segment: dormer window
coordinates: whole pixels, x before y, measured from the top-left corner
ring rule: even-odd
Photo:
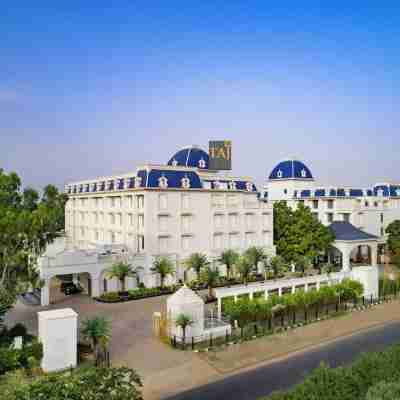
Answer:
[[[220,182],[219,181],[215,181],[213,182],[214,188],[215,189],[220,189]]]
[[[246,185],[246,190],[250,192],[253,190],[253,184],[251,182],[247,182]]]
[[[396,196],[400,196],[400,189],[396,189]]]
[[[277,172],[277,178],[282,178],[283,177],[283,173],[282,170],[279,169]]]
[[[205,168],[206,166],[205,160],[202,158],[201,158],[198,163],[200,169],[201,168]]]
[[[113,190],[114,188],[114,181],[112,180],[111,179],[108,183],[108,190]]]
[[[379,197],[382,197],[383,195],[383,190],[381,189],[379,189],[377,193]]]
[[[305,169],[303,168],[301,171],[301,177],[306,178],[307,177],[307,173]]]
[[[135,188],[137,188],[141,187],[142,178],[138,176],[138,177],[135,178],[134,182]]]
[[[229,184],[229,189],[232,190],[236,190],[236,182],[234,181],[230,181]]]
[[[158,179],[158,181],[159,187],[164,189],[168,187],[168,180],[164,175],[162,176]]]
[[[191,188],[190,187],[190,180],[186,175],[185,177],[181,179],[181,184],[182,188],[187,189]]]
[[[175,167],[178,165],[178,161],[174,158],[172,161],[172,166]]]

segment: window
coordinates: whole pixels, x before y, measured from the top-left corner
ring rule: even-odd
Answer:
[[[138,235],[137,240],[137,251],[139,252],[143,251],[145,247],[144,242],[144,236],[142,235]]]
[[[133,197],[131,196],[127,196],[127,207],[129,208],[133,208]]]
[[[334,200],[330,199],[327,204],[328,209],[333,209],[334,207]]]
[[[119,214],[117,214],[117,224],[120,226],[122,226],[122,216],[119,212]]]
[[[97,211],[96,213],[95,211],[93,214],[93,219],[95,224],[98,224],[99,220]]]
[[[217,234],[216,236],[215,234],[213,239],[214,249],[222,249],[223,235],[221,234]]]
[[[288,191],[289,190],[285,189],[283,191],[286,196],[288,192]]]
[[[190,245],[192,245],[191,240],[192,242],[192,237],[190,236],[182,236],[181,240],[182,244],[182,250],[185,251],[190,251],[192,246]]]
[[[81,238],[84,238],[85,234],[85,232],[84,227],[81,227],[80,230],[80,234]]]
[[[169,246],[169,237],[159,237],[159,251],[160,253],[164,253],[168,252]]]
[[[182,194],[182,209],[185,210],[189,210],[190,208],[190,195],[188,194]]]
[[[95,233],[95,240],[98,241],[99,239],[99,231],[96,230]]]
[[[117,208],[121,208],[121,197],[116,197],[115,200],[115,205]]]
[[[343,221],[348,222],[350,222],[350,213],[343,213]]]
[[[384,215],[382,212],[380,215],[380,220],[383,225],[384,222]]]
[[[318,200],[313,200],[313,207],[314,209],[318,209],[318,204],[319,206],[318,202],[319,204]]]
[[[159,216],[158,220],[159,224],[159,231],[163,232],[167,232],[168,228],[168,216]]]
[[[249,247],[255,244],[255,237],[254,233],[250,232],[247,232],[245,235],[245,246],[248,247]]]
[[[160,194],[159,197],[159,210],[166,210],[167,208],[167,194]]]
[[[136,203],[137,209],[143,209],[144,207],[144,195],[137,195],[136,198]]]
[[[112,225],[116,224],[115,223],[115,215],[111,213],[110,215],[109,213],[110,223]]]
[[[111,238],[111,243],[115,243],[116,241],[116,236],[115,232],[111,232],[110,234]]]
[[[384,229],[382,226],[380,229],[380,235],[383,236],[384,236]]]
[[[231,233],[233,234],[229,234],[229,247],[231,248],[235,248],[239,247],[239,234],[235,233]]]
[[[317,212],[313,212],[312,214],[315,219],[318,220],[319,220],[319,213]]]
[[[298,201],[299,205],[303,205],[304,207],[305,201],[304,200],[300,200]]]
[[[225,217],[221,214],[215,214],[214,217],[214,227],[218,229],[223,227],[223,217]]]
[[[229,224],[231,228],[237,228],[239,225],[239,215],[236,213],[229,215]]]
[[[128,214],[128,220],[129,226],[133,226],[134,225],[134,221],[133,214]]]
[[[110,200],[110,207],[113,208],[115,207],[116,201],[115,197],[111,197]]]
[[[228,207],[234,207],[238,205],[238,197],[235,195],[228,195],[227,198],[227,203]]]
[[[139,214],[138,217],[138,229],[143,229],[144,227],[144,216],[143,214]]]
[[[246,214],[246,227],[250,229],[254,227],[254,214]]]
[[[189,215],[186,215],[182,216],[182,231],[185,232],[189,232],[191,227],[191,216]]]
[[[328,223],[332,223],[334,219],[334,214],[332,213],[327,213],[327,219]]]
[[[366,202],[364,203],[365,207],[369,207],[369,202],[368,201],[364,201]]]
[[[379,205],[379,204],[376,200],[374,203],[375,208],[376,207],[380,206]]]

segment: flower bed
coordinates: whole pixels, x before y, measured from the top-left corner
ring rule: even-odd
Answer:
[[[113,303],[122,302],[136,300],[153,297],[165,295],[174,293],[177,290],[178,286],[169,286],[171,287],[159,288],[144,288],[132,289],[125,292],[107,292],[95,299],[100,302]]]

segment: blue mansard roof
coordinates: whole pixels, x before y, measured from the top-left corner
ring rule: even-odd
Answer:
[[[200,148],[195,146],[190,146],[192,147],[187,147],[181,150],[174,154],[168,162],[168,165],[172,166],[176,166],[193,167],[201,169],[208,169],[209,163],[209,155],[205,151]]]
[[[296,160],[286,160],[279,163],[272,171],[269,177],[269,180],[279,180],[279,179],[283,180],[288,179],[309,180],[313,180],[312,174],[310,170],[303,162]]]
[[[377,240],[378,238],[377,236],[370,234],[359,229],[350,223],[345,221],[336,221],[329,225],[329,229],[334,233],[336,240],[343,241],[350,241],[371,240]]]

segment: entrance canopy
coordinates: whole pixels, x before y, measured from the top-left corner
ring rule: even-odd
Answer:
[[[359,229],[350,223],[345,221],[336,221],[329,226],[330,230],[334,233],[336,239],[332,246],[342,253],[342,268],[345,270],[350,270],[352,266],[361,266],[370,265],[377,266],[378,237],[363,231]]]

